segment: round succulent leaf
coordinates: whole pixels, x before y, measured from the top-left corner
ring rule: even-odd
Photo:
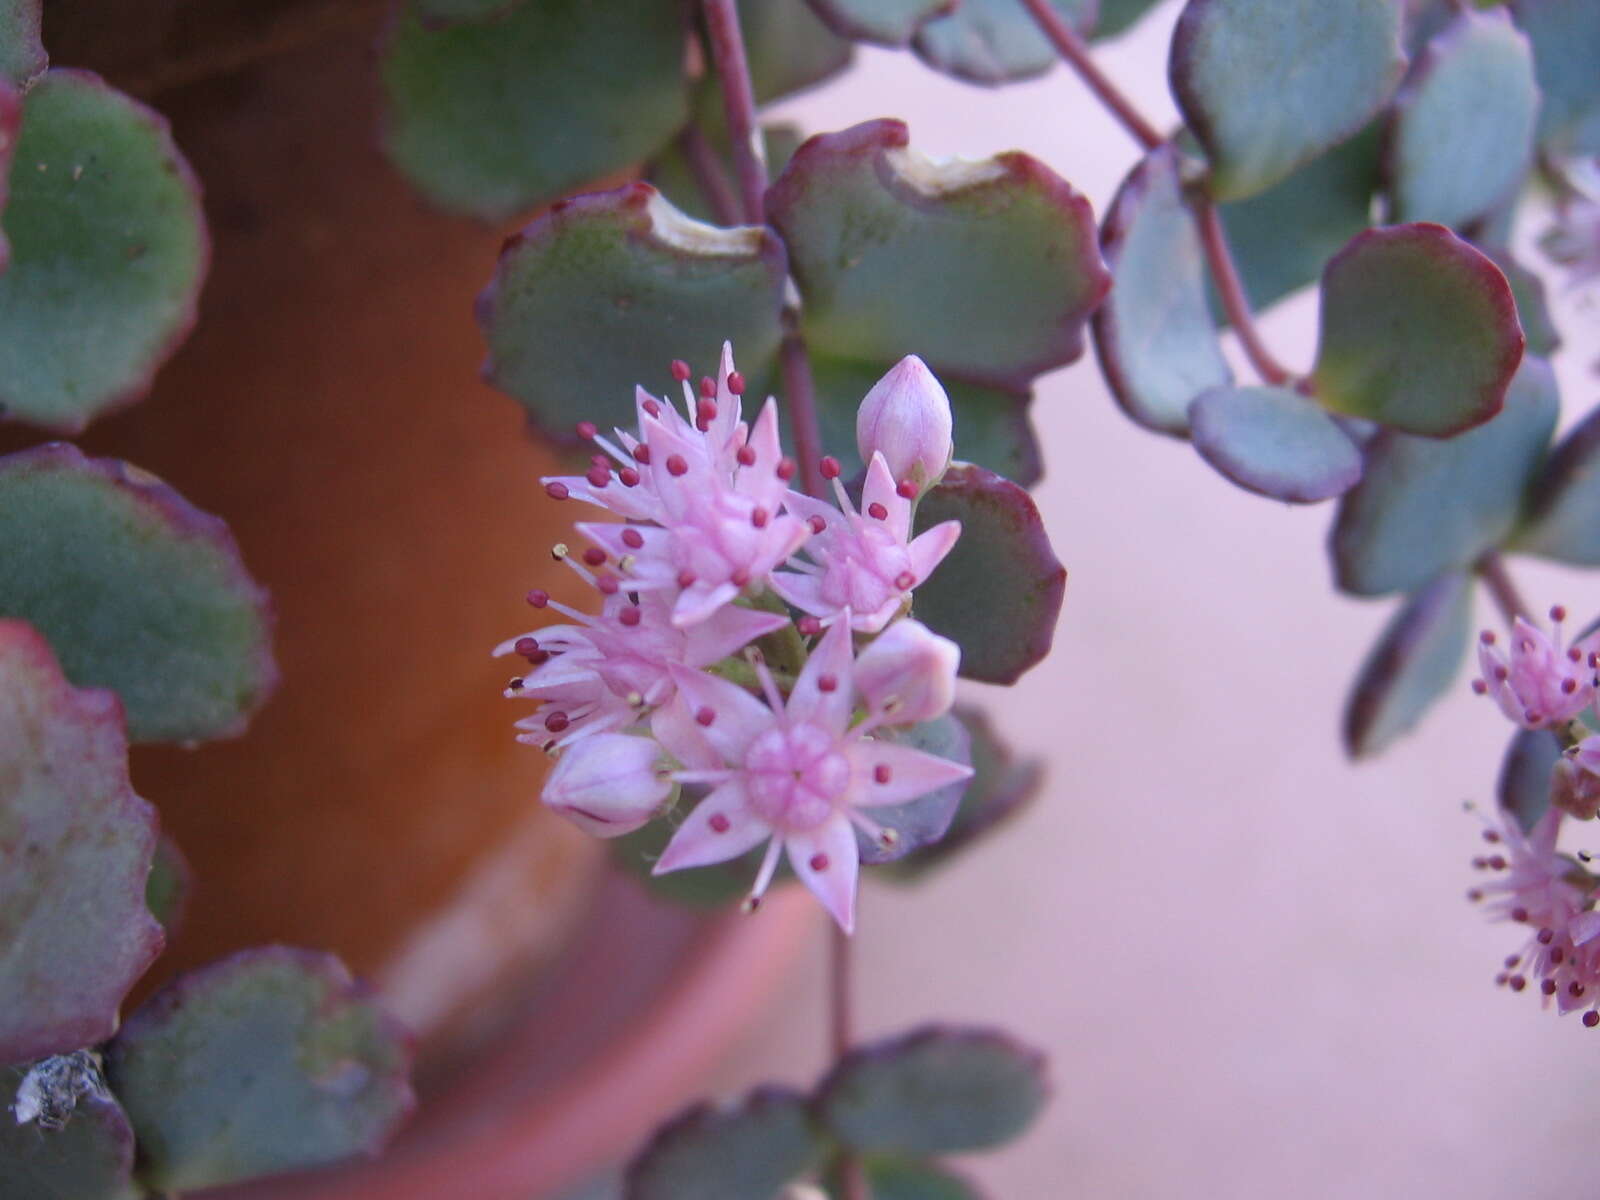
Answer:
[[[1540,100],[1531,45],[1502,8],[1484,12],[1463,11],[1445,31],[1430,42],[1397,99],[1389,153],[1394,217],[1401,221],[1430,221],[1458,227],[1482,216],[1519,187],[1531,159]]]
[[[1223,201],[1259,193],[1359,130],[1388,101],[1407,63],[1400,42],[1400,5],[1393,0],[1272,0],[1189,0],[1174,31],[1169,68],[1170,84],[1186,122],[1203,145],[1211,165],[1213,194]]]
[[[117,460],[88,458],[72,446],[54,443],[0,458],[0,558],[9,568],[0,574],[0,616],[27,619],[49,639],[73,683],[111,688],[122,700],[132,741],[189,741],[237,735],[277,683],[277,670],[271,654],[271,617],[266,593],[249,575],[224,522],[195,508],[156,477]]]
[[[1373,200],[1382,180],[1382,122],[1374,121],[1365,130],[1302,166],[1275,185],[1249,198],[1218,205],[1218,212],[1247,295],[1256,311],[1264,310],[1291,293],[1319,279],[1327,263],[1352,238],[1370,226]],[[1222,305],[1208,279],[1212,311],[1219,324],[1227,324]]]
[[[1600,565],[1600,409],[1595,409],[1573,428],[1556,446],[1539,471],[1531,487],[1525,521],[1511,539],[1511,548],[1587,567]]]
[[[408,1038],[333,956],[281,947],[247,950],[178,977],[133,1013],[106,1051],[107,1078],[133,1124],[140,1151],[140,1179],[153,1190],[176,1191],[218,1186],[377,1152],[415,1105],[409,1078],[411,1052]]]
[[[197,183],[160,116],[86,72],[56,69],[39,78],[24,98],[7,203],[0,220],[10,247],[10,265],[0,277],[0,413],[53,431],[78,432],[100,413],[138,399],[148,391],[154,374],[191,329],[210,252]]]
[[[168,941],[174,937],[186,912],[193,883],[192,869],[175,842],[169,836],[163,835],[158,840],[145,888],[146,906],[162,927]]]
[[[1098,11],[1092,32],[1093,39],[1097,41],[1113,38],[1129,30],[1138,23],[1155,7],[1159,0],[1099,0]]]
[[[962,0],[951,12],[928,21],[917,30],[911,43],[915,52],[929,66],[966,82],[991,86],[1042,75],[1055,65],[1058,54],[1022,0]],[[1095,23],[1097,0],[1049,0],[1067,24],[1081,33],[1087,33]]]
[[[1505,275],[1512,292],[1526,340],[1525,353],[1543,358],[1550,358],[1563,342],[1552,317],[1543,280],[1536,272],[1522,265],[1503,246],[1479,245],[1489,255]]]
[[[48,58],[41,40],[41,0],[0,0],[0,84],[8,83],[20,91],[46,70]]]
[[[1013,151],[979,162],[934,164],[908,148],[908,129],[900,121],[880,120],[812,138],[802,145],[767,194],[767,213],[788,247],[791,269],[803,295],[806,341],[821,355],[866,362],[894,363],[906,354],[919,353],[937,373],[1021,391],[1037,374],[1076,358],[1082,351],[1082,326],[1110,285],[1097,248],[1093,216],[1086,200],[1036,159]]]
[[[996,828],[1022,810],[1037,795],[1044,778],[1044,762],[1036,758],[1017,760],[1011,747],[1000,737],[984,710],[958,704],[952,715],[969,732],[970,758],[974,771],[948,830],[941,839],[899,860],[883,877],[910,883],[988,836]]]
[[[135,1149],[133,1133],[121,1106],[107,1092],[90,1092],[77,1097],[65,1122],[58,1128],[43,1128],[36,1120],[23,1124],[13,1119],[13,1110],[29,1067],[0,1068],[0,1200],[138,1200],[146,1193],[131,1180]]]
[[[1183,197],[1176,151],[1168,145],[1151,153],[1134,168],[1115,198],[1101,232],[1101,250],[1115,285],[1094,316],[1093,327],[1098,359],[1115,400],[1134,421],[1156,431],[1180,436],[1187,435],[1189,403],[1202,392],[1231,383],[1234,376],[1224,357],[1207,301],[1207,274],[1198,226]]]
[[[1506,751],[1496,783],[1497,800],[1501,810],[1514,816],[1526,834],[1550,808],[1554,768],[1562,756],[1561,742],[1552,731],[1542,730],[1518,730],[1512,737]]]
[[[880,1157],[869,1159],[865,1165],[865,1172],[873,1200],[983,1200],[983,1193],[970,1181],[942,1167],[930,1163]]]
[[[1268,497],[1296,503],[1313,503],[1344,494],[1362,478],[1362,453],[1348,434],[1316,403],[1288,387],[1220,387],[1200,394],[1190,407],[1191,437],[1198,454],[1223,475],[1243,488]]]
[[[971,383],[946,373],[939,377],[951,404],[956,458],[978,464],[1025,487],[1032,487],[1043,475],[1040,448],[1029,416],[1032,394]],[[856,417],[862,397],[894,365],[890,363],[865,364],[813,355],[811,362],[815,395],[823,446],[839,460],[846,479],[866,469],[859,455],[856,438]]]
[[[69,684],[44,638],[24,621],[0,620],[0,1064],[15,1064],[77,1049],[104,1039],[115,1030],[122,998],[162,949],[162,929],[145,906],[145,887],[157,838],[155,811],[132,791],[127,774],[127,746],[117,697],[99,689],[76,689]]]
[[[887,848],[857,828],[856,834],[861,863],[875,865],[897,861],[918,850],[938,844],[946,836],[971,780],[962,780],[899,805],[872,807],[870,814],[872,820],[886,830],[893,830],[896,836],[895,845]],[[937,719],[916,725],[890,736],[879,734],[887,739],[965,765],[973,765],[971,739],[965,727],[950,713]]]
[[[1507,278],[1486,255],[1441,225],[1424,223],[1373,229],[1358,235],[1330,261],[1323,275],[1320,341],[1314,377],[1317,398],[1328,408],[1412,434],[1445,437],[1489,420],[1500,410],[1505,391],[1523,356],[1524,338]]]
[[[820,1163],[825,1146],[810,1119],[805,1096],[788,1088],[758,1088],[734,1106],[722,1109],[706,1103],[691,1108],[662,1127],[627,1167],[622,1192],[624,1200],[767,1200]]]
[[[683,6],[652,0],[540,0],[522,4],[501,20],[431,31],[411,12],[396,19],[381,47],[385,152],[422,194],[444,209],[497,221],[547,202],[576,187],[654,156],[689,116],[687,84],[683,75],[685,28]]]
[[[1446,693],[1457,674],[1471,637],[1472,603],[1472,578],[1464,572],[1448,572],[1407,598],[1390,620],[1360,669],[1344,711],[1343,734],[1347,753],[1358,759],[1377,755],[1418,723],[1426,711]]]
[[[738,12],[756,104],[766,104],[821,83],[848,67],[855,53],[851,41],[832,31],[805,0],[739,0]],[[716,93],[720,105],[720,91],[714,87],[708,90]]]
[[[1469,567],[1486,551],[1501,544],[1516,523],[1529,483],[1541,462],[1556,422],[1559,403],[1554,375],[1543,360],[1527,359],[1508,390],[1504,410],[1486,425],[1447,440],[1420,438],[1384,429],[1367,442],[1363,480],[1342,498],[1330,540],[1336,583],[1344,591],[1363,596],[1416,590],[1446,570]]]
[[[1600,7],[1591,0],[1511,0],[1511,10],[1518,25],[1532,40],[1538,82],[1543,95],[1538,134],[1541,146],[1555,155],[1600,154],[1600,69]]]
[[[1048,654],[1065,595],[1067,571],[1054,554],[1035,503],[1023,488],[981,467],[957,462],[919,504],[914,525],[918,533],[951,518],[962,522],[962,533],[953,550],[914,595],[914,615],[934,631],[957,642],[962,651],[961,676],[997,684],[1012,684]]]
[[[810,0],[811,8],[838,34],[855,40],[896,47],[906,45],[919,27],[927,21],[956,7],[962,0]]]
[[[601,427],[634,424],[634,389],[638,383],[658,393],[671,386],[668,365],[679,357],[708,371],[717,362],[723,340],[731,340],[750,395],[763,395],[776,361],[785,278],[784,247],[766,227],[714,228],[684,216],[648,184],[636,183],[618,190],[576,197],[558,204],[505,244],[493,279],[479,300],[478,317],[490,349],[484,377],[522,403],[539,429],[556,436],[568,435],[578,420],[591,420]]]
[[[490,22],[503,17],[526,0],[407,0],[408,9],[426,29],[435,30],[458,24]]]
[[[699,128],[709,150],[709,168],[720,181],[720,200],[710,196],[688,154],[685,133],[674,139],[649,165],[645,177],[679,212],[698,221],[719,225],[722,215],[736,220],[739,207],[737,175],[730,156],[723,124],[710,125],[702,121]],[[803,139],[796,126],[781,123],[761,126],[764,157],[770,173],[779,173]]]
[[[814,1103],[819,1120],[844,1144],[864,1152],[917,1156],[968,1152],[1004,1144],[1021,1134],[1039,1113],[1048,1097],[1043,1056],[999,1031],[933,1026],[847,1053],[819,1085]]]

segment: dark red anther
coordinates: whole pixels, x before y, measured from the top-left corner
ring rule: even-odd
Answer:
[[[642,548],[644,544],[644,538],[638,530],[630,527],[623,530],[620,537],[624,545],[634,549]]]
[[[1555,946],[1549,952],[1549,959],[1552,965],[1560,965],[1564,960],[1565,955],[1563,947]]]
[[[550,498],[557,500],[563,500],[569,497],[569,490],[566,485],[555,479],[545,484],[545,491]]]
[[[787,482],[792,479],[798,467],[793,459],[785,457],[777,465],[775,472],[778,478]]]
[[[1547,996],[1554,995],[1557,990],[1557,985],[1555,981],[1547,978],[1541,982],[1540,987],[1543,994]]]
[[[549,594],[545,590],[536,588],[531,590],[527,593],[526,600],[530,606],[541,609],[547,606],[549,599]]]
[[[1568,984],[1568,994],[1574,998],[1581,997],[1584,993],[1585,989],[1584,985],[1574,981]]]
[[[1488,690],[1488,685],[1483,679],[1474,679],[1471,685],[1473,692],[1481,696],[1487,694]]]
[[[1525,987],[1527,982],[1525,977],[1519,974],[1511,976],[1508,981],[1508,985],[1512,991],[1520,993]]]
[[[727,386],[730,393],[736,396],[741,396],[745,389],[745,380],[741,372],[733,371],[727,376]]]
[[[1484,829],[1481,835],[1484,841],[1493,844],[1499,843],[1502,837],[1498,831],[1491,829]]]
[[[532,665],[539,666],[543,665],[551,659],[551,653],[542,649],[528,656],[528,660]]]
[[[726,833],[731,827],[730,819],[724,813],[715,813],[709,819],[708,824],[711,830],[716,833]]]
[[[576,423],[576,430],[577,434],[581,439],[588,440],[592,440],[597,436],[598,430],[596,424],[590,421],[584,420]]]
[[[632,449],[632,454],[635,460],[642,465],[649,465],[651,458],[650,449],[648,444],[640,442]]]
[[[875,766],[873,774],[874,781],[881,785],[890,782],[892,775],[890,765],[881,763]]]
[[[755,464],[757,458],[757,454],[753,447],[746,444],[739,447],[736,452],[736,459],[740,466],[751,466]]]
[[[548,732],[559,733],[565,730],[570,724],[570,720],[566,713],[557,711],[550,714],[544,719],[543,723]]]
[[[584,550],[582,557],[584,563],[592,567],[597,567],[603,565],[607,558],[605,551],[597,547],[589,547]]]
[[[902,592],[911,590],[915,586],[916,578],[913,572],[907,570],[899,573],[894,580],[895,587]]]
[[[818,470],[823,479],[830,480],[837,478],[841,473],[842,468],[838,460],[831,455],[822,457],[818,464]]]
[[[827,855],[819,852],[811,856],[808,862],[810,869],[814,872],[822,872],[828,868],[830,861]]]
[[[525,680],[520,677],[515,677],[508,681],[507,689],[511,691],[518,691],[522,690]]]
[[[1529,918],[1529,912],[1524,908],[1519,906],[1511,911],[1511,916],[1514,921],[1521,923],[1525,923]]]
[[[1572,695],[1578,688],[1578,682],[1574,679],[1569,677],[1563,680],[1561,687],[1562,692],[1567,695]]]
[[[660,403],[653,398],[646,398],[641,402],[641,406],[648,415],[652,417],[659,417],[661,410]]]
[[[517,654],[526,657],[538,652],[539,646],[537,639],[529,636],[520,638],[515,642],[514,649]]]
[[[1549,928],[1543,928],[1536,934],[1536,940],[1542,945],[1549,945],[1554,937],[1554,931]]]
[[[909,479],[900,481],[896,487],[896,494],[903,499],[912,500],[916,499],[918,492],[917,485]]]
[[[698,419],[708,424],[717,417],[718,409],[715,399],[703,398],[697,402],[696,410]]]
[[[869,516],[876,520],[885,520],[888,515],[888,509],[881,503],[875,501],[868,505],[867,511]]]
[[[836,676],[826,673],[819,676],[817,680],[817,686],[819,691],[825,693],[831,693],[837,690],[838,686],[838,680]]]
[[[682,382],[687,381],[692,373],[690,366],[686,361],[679,359],[673,359],[670,365],[670,370],[675,380]]]
[[[799,618],[796,622],[797,631],[803,636],[812,637],[819,635],[822,631],[822,623],[818,617],[807,615]]]
[[[1597,1025],[1600,1025],[1600,1014],[1593,1010],[1591,1010],[1583,1014],[1582,1021],[1583,1025],[1588,1028],[1593,1028]]]
[[[610,596],[618,593],[620,586],[618,579],[610,575],[602,575],[596,578],[596,586],[602,595]]]
[[[1555,605],[1550,608],[1549,613],[1550,619],[1554,622],[1564,622],[1567,616],[1567,611],[1562,605]]]
[[[1485,630],[1480,633],[1480,640],[1483,645],[1491,645],[1495,644],[1496,636],[1494,632],[1490,630]]]
[[[698,383],[698,392],[701,397],[708,398],[715,398],[717,391],[716,382],[708,376],[702,376]]]
[[[641,610],[635,606],[631,606],[622,609],[617,618],[623,626],[631,628],[639,625],[642,618]]]
[[[820,534],[827,528],[827,520],[819,514],[809,518],[808,524],[813,534]]]
[[[695,719],[697,723],[703,727],[709,727],[714,723],[716,714],[713,709],[708,706],[703,706],[698,708],[695,714]]]
[[[597,466],[609,469],[610,463],[609,457],[603,454],[597,454],[591,455],[591,466]]]
[[[585,476],[589,483],[597,489],[604,488],[610,482],[611,473],[607,466],[595,465],[590,467]]]
[[[1488,864],[1490,868],[1498,871],[1506,869],[1507,865],[1507,860],[1501,855],[1496,854],[1488,859]]]
[[[746,569],[741,567],[733,571],[729,577],[730,581],[736,586],[742,588],[746,586],[750,583],[751,577],[750,572]]]
[[[680,589],[686,589],[691,586],[696,582],[696,577],[692,572],[686,568],[679,571],[676,581]]]
[[[1494,673],[1496,681],[1501,682],[1505,682],[1509,676],[1509,671],[1507,667],[1503,665],[1498,665],[1495,669]]]
[[[769,512],[763,507],[757,506],[751,513],[751,522],[752,526],[758,529],[766,527],[769,521]]]
[[[630,488],[638,485],[640,478],[638,471],[631,467],[624,467],[618,472],[618,476],[623,485]]]
[[[669,474],[675,477],[680,477],[687,473],[688,465],[686,461],[681,455],[673,454],[668,457],[665,464]]]

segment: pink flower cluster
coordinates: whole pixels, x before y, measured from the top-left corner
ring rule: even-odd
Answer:
[[[1562,822],[1568,815],[1591,820],[1600,809],[1600,735],[1580,736],[1582,714],[1600,699],[1596,676],[1600,668],[1600,632],[1564,646],[1560,627],[1567,614],[1558,606],[1550,611],[1552,630],[1548,635],[1520,616],[1514,621],[1508,652],[1501,649],[1493,632],[1485,631],[1478,642],[1481,677],[1473,682],[1474,691],[1493,698],[1507,718],[1525,730],[1549,730],[1562,739],[1566,749],[1553,770],[1549,807],[1526,833],[1511,813],[1483,831],[1491,851],[1474,859],[1473,866],[1492,878],[1469,891],[1471,900],[1486,901],[1494,918],[1521,923],[1532,931],[1522,950],[1507,957],[1495,982],[1518,993],[1534,985],[1547,1006],[1553,1002],[1562,1014],[1581,1010],[1586,1027],[1600,1026],[1600,913],[1593,909],[1595,879],[1582,864],[1556,849]]]
[[[542,794],[544,802],[598,837],[623,835],[672,810],[679,784],[707,790],[677,829],[654,869],[658,873],[726,861],[767,844],[750,899],[752,908],[773,878],[781,854],[846,931],[853,929],[859,832],[890,846],[898,837],[869,811],[905,803],[971,776],[971,768],[893,741],[894,728],[939,718],[951,706],[959,650],[908,616],[913,592],[949,553],[961,531],[953,520],[912,537],[914,503],[938,479],[951,457],[951,415],[945,392],[919,358],[902,359],[864,399],[857,428],[866,471],[859,508],[850,501],[834,459],[821,462],[837,505],[791,489],[798,468],[781,450],[776,402],[769,397],[752,425],[743,420],[744,383],[725,344],[717,377],[693,383],[687,364],[674,362],[684,407],[637,390],[637,429],[606,436],[585,421],[578,431],[597,448],[584,475],[543,479],[549,497],[584,501],[620,519],[576,523],[588,546],[578,554],[559,544],[553,554],[598,594],[598,612],[584,612],[535,589],[528,603],[569,618],[505,641],[495,653],[523,655],[531,669],[508,686],[507,695],[539,701],[538,711],[518,722],[519,738],[557,757]],[[770,664],[756,644],[764,639],[786,661]]]

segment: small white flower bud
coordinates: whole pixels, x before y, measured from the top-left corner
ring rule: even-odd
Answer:
[[[855,664],[854,681],[872,713],[886,715],[892,724],[909,724],[936,719],[948,711],[953,701],[956,676],[961,657],[957,643],[936,634],[916,620],[905,618],[894,623],[862,652]]]
[[[571,744],[561,755],[547,779],[541,796],[544,803],[589,833],[602,837],[618,837],[638,829],[658,814],[674,786],[658,769],[663,752],[653,739],[632,735],[603,733],[583,738]]]
[[[858,448],[863,462],[869,462],[874,451],[882,453],[896,482],[911,481],[923,492],[941,478],[951,458],[953,421],[948,394],[920,357],[908,355],[895,365],[870,389],[859,407],[857,422]]]

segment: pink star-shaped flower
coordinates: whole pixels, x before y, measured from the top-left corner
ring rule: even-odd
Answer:
[[[1595,676],[1600,660],[1600,633],[1593,634],[1567,647],[1562,647],[1561,626],[1566,610],[1551,608],[1552,630],[1548,635],[1520,616],[1513,623],[1509,655],[1502,650],[1494,633],[1486,630],[1480,636],[1478,652],[1482,677],[1473,682],[1474,691],[1491,696],[1507,717],[1525,729],[1560,727],[1596,700]]]

